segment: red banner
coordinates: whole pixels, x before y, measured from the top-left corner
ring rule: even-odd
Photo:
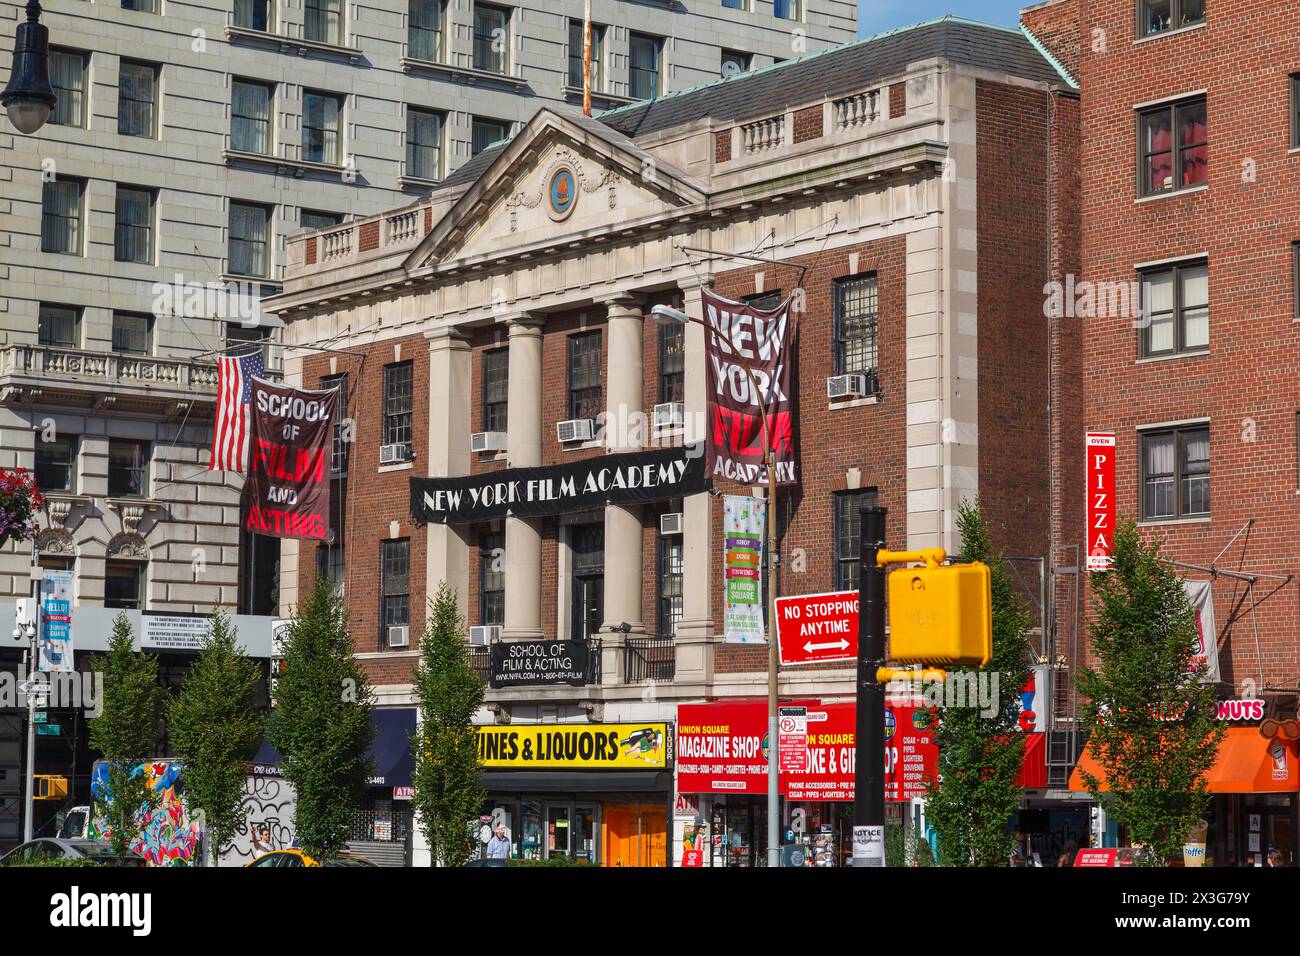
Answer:
[[[783,301],[776,310],[766,311],[703,291],[703,302],[706,324],[706,359],[708,402],[708,433],[706,443],[706,474],[752,486],[765,481],[763,412],[766,416],[778,484],[797,483],[794,430],[795,398],[792,389],[795,325],[790,315],[790,300]]]
[[[337,390],[307,391],[275,385],[255,379],[251,399],[251,437],[248,469],[244,492],[242,522],[246,530],[273,537],[326,540],[329,530],[330,471]]]
[[[1091,571],[1109,570],[1112,561],[1111,555],[1115,526],[1115,489],[1116,439],[1113,433],[1088,432],[1086,436],[1087,478],[1087,545],[1086,568]]]
[[[767,793],[767,705],[765,701],[748,701],[678,706],[677,790],[681,793]],[[855,743],[855,705],[851,702],[824,704],[814,700],[797,702],[808,706],[806,772],[779,774],[781,794],[792,800],[852,801],[854,794]],[[886,800],[897,801],[923,796],[936,773],[938,750],[931,731],[923,729],[924,711],[920,707],[887,705],[886,714]]]

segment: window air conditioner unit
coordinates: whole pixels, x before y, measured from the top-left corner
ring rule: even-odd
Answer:
[[[507,434],[503,432],[480,432],[471,434],[471,446],[472,452],[477,453],[496,451],[505,451],[507,447]]]
[[[488,625],[469,628],[469,640],[470,646],[478,647],[487,646],[500,639],[501,625]]]
[[[389,626],[387,629],[387,643],[390,648],[403,647],[409,646],[409,626]]]
[[[677,513],[665,513],[660,516],[660,531],[661,535],[679,535],[683,533],[683,514],[679,512]]]
[[[667,402],[656,404],[653,409],[653,426],[657,429],[663,428],[678,427],[684,425],[684,402]]]
[[[402,443],[397,444],[392,444],[382,445],[380,449],[380,465],[401,463],[410,460],[410,450],[409,445]]]
[[[593,423],[591,419],[575,419],[557,422],[557,440],[562,443],[591,440],[593,436]]]
[[[865,397],[867,393],[867,378],[865,374],[856,373],[832,376],[827,379],[827,395],[829,399],[856,397]]]

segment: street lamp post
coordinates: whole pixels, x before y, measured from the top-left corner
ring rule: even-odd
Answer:
[[[49,42],[48,29],[38,21],[42,11],[38,0],[28,0],[26,7],[27,20],[19,25],[16,32],[12,66],[8,83],[0,95],[0,105],[4,106],[10,121],[19,132],[29,135],[38,131],[50,118],[57,101],[49,76]]]
[[[765,553],[768,588],[768,727],[767,858],[769,867],[778,867],[780,863],[778,733],[778,651],[775,633],[777,586],[775,573],[777,533],[776,510],[777,481],[774,466],[774,457],[769,427],[766,400],[760,396],[757,377],[751,364],[722,329],[712,326],[701,317],[694,317],[665,305],[655,305],[651,311],[657,320],[701,325],[707,334],[715,334],[730,350],[746,373],[751,393],[759,406],[762,426],[763,458],[768,487],[766,544]]]

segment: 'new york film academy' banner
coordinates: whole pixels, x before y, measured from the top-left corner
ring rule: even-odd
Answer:
[[[795,327],[790,315],[790,299],[785,300],[775,311],[765,311],[703,291],[704,317],[709,329],[706,333],[706,354],[708,401],[707,474],[751,485],[766,479],[763,467],[764,441],[762,411],[766,408],[778,484],[797,483],[794,431],[795,399],[792,385]]]
[[[429,523],[471,523],[513,515],[517,517],[538,517],[599,508],[607,503],[620,504],[646,503],[691,495],[706,490],[703,447],[696,445],[608,455],[555,466],[510,469],[473,476],[449,478],[411,478],[411,512],[418,521]]]
[[[338,390],[306,391],[255,379],[252,385],[250,443],[243,503],[243,525],[246,530],[273,537],[325,540],[329,533],[330,470],[333,440],[333,426]]]

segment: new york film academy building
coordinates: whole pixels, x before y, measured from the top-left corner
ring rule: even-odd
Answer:
[[[888,507],[890,545],[957,549],[956,508],[977,495],[1009,554],[1044,557],[1052,546],[1049,387],[1059,357],[1042,312],[1042,286],[1054,268],[1077,99],[1071,82],[1026,34],[947,18],[587,118],[566,108],[543,108],[511,140],[476,157],[411,207],[293,238],[284,291],[268,304],[285,322],[286,378],[307,388],[342,384],[356,440],[337,445],[332,544],[284,544],[281,595],[286,614],[322,574],[344,588],[355,644],[385,708],[408,708],[427,600],[445,580],[467,616],[475,659],[494,683],[481,714],[491,812],[509,827],[519,856],[570,854],[607,865],[664,865],[680,854],[681,820],[674,834],[675,725],[680,704],[743,704],[766,695],[767,646],[724,642],[722,624],[722,494],[764,496],[763,482],[709,477],[684,445],[706,436],[705,329],[658,319],[651,309],[663,304],[700,320],[704,288],[730,299],[772,306],[801,290],[796,361],[798,480],[778,492],[782,594],[857,588],[858,508],[873,502]],[[766,822],[763,795],[709,790],[688,796],[701,825],[727,837],[707,865],[761,862]],[[781,696],[828,703],[853,697],[851,667],[783,669]],[[561,656],[546,682],[504,679],[513,657],[536,652]],[[582,489],[590,476],[607,496],[552,494],[524,505],[510,492],[537,480]],[[427,478],[459,480],[461,501],[411,493]],[[847,804],[804,807],[817,820],[838,827]]]

